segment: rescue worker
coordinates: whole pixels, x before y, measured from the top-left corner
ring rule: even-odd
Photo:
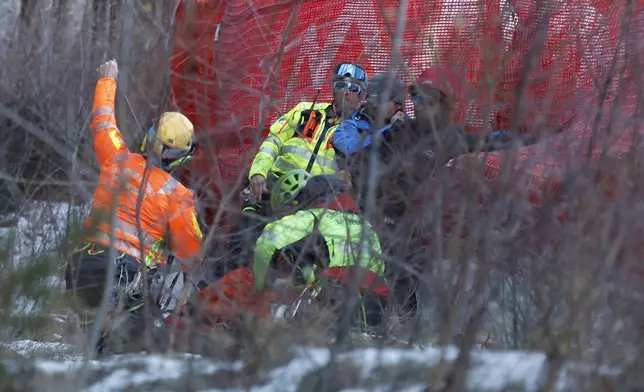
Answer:
[[[100,306],[106,283],[122,286],[132,284],[141,266],[149,268],[151,273],[167,262],[169,252],[176,256],[175,263],[185,270],[190,271],[195,268],[194,259],[200,251],[202,234],[198,225],[193,192],[171,176],[171,171],[188,161],[194,153],[196,144],[193,125],[185,116],[177,112],[164,112],[155,124],[146,132],[141,149],[141,154],[129,151],[115,120],[115,98],[117,86],[118,66],[114,59],[100,65],[92,109],[93,119],[91,125],[95,152],[100,167],[99,182],[94,194],[90,213],[85,222],[85,245],[75,251],[66,270],[66,287],[78,295],[84,308],[94,309]],[[117,264],[116,275],[105,277],[111,263]],[[114,310],[115,302],[110,297],[110,309]]]
[[[387,88],[389,76],[385,74],[378,74],[373,77],[369,84],[367,92],[367,102],[354,112],[351,118],[343,120],[331,139],[333,146],[344,155],[354,154],[367,148],[372,144],[373,133],[380,114],[384,115],[384,124],[376,131],[386,135],[396,121],[408,119],[404,111],[405,92],[404,85],[401,80],[394,78],[389,94],[385,102],[385,106],[381,108],[381,97]]]
[[[441,67],[435,67],[424,70],[409,88],[409,92],[414,108],[414,119],[410,123],[413,132],[420,134],[430,135],[431,141],[431,151],[436,161],[433,166],[441,166],[457,156],[477,151],[496,151],[516,145],[527,145],[535,143],[537,139],[531,136],[522,135],[510,136],[506,130],[499,130],[483,137],[478,134],[466,132],[464,126],[454,122],[453,114],[456,102],[462,94],[462,88],[454,74],[450,71]]]
[[[405,93],[405,87],[401,80],[391,76],[393,78],[384,107],[379,107],[382,103],[382,96],[388,88],[389,76],[385,74],[378,74],[371,79],[367,93],[367,102],[356,111],[351,119],[347,119],[342,122],[333,136],[332,143],[338,153],[345,156],[347,168],[352,180],[360,205],[364,207],[364,203],[367,190],[367,169],[369,165],[370,153],[375,132],[379,132],[382,136],[381,143],[378,153],[379,160],[385,164],[388,162],[387,145],[393,136],[393,131],[397,129],[397,124],[406,122],[409,118],[404,111]],[[378,116],[384,116],[383,126],[376,130]],[[384,189],[378,189],[376,193],[383,193]],[[379,175],[383,174],[379,170]]]
[[[334,100],[330,103],[302,102],[285,114],[271,126],[269,135],[262,144],[253,162],[249,173],[250,189],[255,199],[261,199],[261,195],[268,193],[268,187],[274,183],[278,177],[292,169],[304,169],[314,175],[321,174],[335,174],[337,170],[334,151],[330,144],[336,127],[344,117],[349,117],[358,108],[365,93],[368,81],[366,71],[355,63],[340,63],[333,70],[333,81]]]
[[[249,248],[245,245],[254,243],[263,225],[263,219],[255,215],[270,215],[267,206],[268,191],[281,175],[292,169],[304,169],[313,174],[335,174],[338,169],[334,150],[329,142],[342,119],[351,115],[359,106],[364,96],[368,80],[366,71],[355,63],[340,63],[333,70],[332,83],[334,98],[331,103],[302,102],[278,119],[270,128],[269,134],[260,147],[252,163],[248,177],[251,185],[243,192],[244,203],[243,212],[229,244],[228,261],[222,268],[229,270],[239,266],[238,260],[249,259],[243,249]]]
[[[534,144],[535,138],[523,135],[512,138],[503,129],[486,136],[466,132],[464,125],[458,123],[454,112],[457,102],[463,98],[463,84],[453,72],[441,67],[433,67],[422,72],[408,90],[413,104],[414,118],[406,122],[397,123],[391,133],[396,134],[386,145],[388,158],[382,168],[378,186],[387,190],[384,199],[378,199],[377,206],[383,210],[389,224],[378,227],[386,252],[405,261],[404,267],[394,264],[388,265],[388,281],[395,286],[394,301],[400,303],[402,308],[409,309],[417,305],[414,301],[405,304],[408,298],[427,297],[427,287],[417,280],[417,276],[424,274],[428,259],[417,249],[427,249],[426,234],[432,231],[418,215],[419,206],[427,203],[427,192],[436,186],[432,181],[435,171],[455,157],[477,151],[494,151],[517,145]]]
[[[284,208],[287,215],[276,221],[267,224],[257,241],[254,253],[252,270],[244,268],[234,270],[206,290],[211,294],[204,296],[219,302],[222,298],[215,293],[234,292],[242,298],[227,298],[243,304],[253,293],[273,289],[278,281],[290,280],[294,285],[309,284],[322,280],[335,282],[346,288],[357,282],[361,300],[361,320],[368,326],[380,325],[389,292],[384,276],[384,267],[378,237],[371,225],[362,218],[354,200],[347,191],[345,181],[334,175],[311,176],[306,170],[296,169],[287,173],[275,184],[271,194],[272,208]]]

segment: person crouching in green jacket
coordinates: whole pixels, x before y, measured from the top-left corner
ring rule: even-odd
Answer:
[[[321,284],[324,299],[339,298],[340,302],[352,292],[359,296],[360,309],[354,314],[361,324],[372,327],[381,325],[389,293],[389,288],[384,278],[385,267],[377,234],[361,215],[354,200],[348,192],[346,182],[334,175],[324,175],[312,176],[304,170],[298,169],[286,173],[274,186],[271,193],[271,205],[283,217],[266,225],[256,243],[251,267],[234,269],[201,291],[200,296],[207,318],[231,323],[243,313],[251,313],[262,318],[270,317],[272,304],[286,284],[289,292],[298,292],[294,288]]]
[[[347,298],[347,287],[359,288],[362,321],[368,326],[380,325],[381,321],[389,290],[384,278],[385,265],[381,255],[380,243],[376,233],[371,226],[361,215],[352,196],[347,191],[346,182],[334,175],[322,175],[312,176],[303,169],[287,172],[275,185],[271,193],[271,205],[277,211],[287,214],[280,219],[267,224],[257,241],[253,259],[254,290],[270,288],[277,278],[277,271],[284,269],[279,266],[285,263],[291,267],[294,284],[310,284],[324,278],[333,283],[337,296]],[[327,293],[331,297],[335,296],[331,293]]]

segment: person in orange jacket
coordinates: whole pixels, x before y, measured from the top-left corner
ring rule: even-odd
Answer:
[[[116,274],[113,278],[115,287],[126,286],[133,282],[142,264],[152,273],[167,262],[170,252],[176,257],[175,262],[184,270],[195,270],[197,266],[195,260],[200,251],[202,234],[198,223],[193,192],[172,177],[171,171],[188,161],[194,153],[196,144],[193,124],[179,112],[164,112],[146,134],[139,154],[129,151],[115,120],[115,98],[117,86],[118,66],[116,60],[109,60],[98,68],[99,79],[96,86],[92,110],[93,120],[91,124],[95,152],[100,168],[99,181],[93,197],[90,213],[84,224],[85,242],[83,247],[76,249],[66,270],[66,288],[76,293],[85,307],[97,309],[102,301],[109,264],[116,264]]]

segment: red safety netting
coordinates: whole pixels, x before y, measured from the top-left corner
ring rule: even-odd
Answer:
[[[625,46],[618,50],[625,3],[606,0],[563,0],[548,2],[521,0],[409,0],[400,61],[395,71],[408,84],[426,68],[439,64],[446,66],[463,79],[464,90],[459,102],[459,113],[471,131],[507,127],[514,112],[520,111],[526,120],[516,126],[531,133],[546,126],[556,127],[577,114],[572,130],[546,143],[520,150],[515,169],[539,181],[556,173],[563,165],[561,160],[577,156],[588,132],[591,116],[586,109],[597,105],[598,85],[604,82],[616,55],[627,68],[628,58],[622,54],[640,45],[643,24],[639,12],[634,12]],[[291,1],[269,0],[221,0],[201,3],[191,12],[185,4],[178,9],[172,92],[174,103],[194,120],[207,151],[215,151],[216,165],[212,164],[214,156],[203,156],[192,164],[202,179],[206,178],[225,188],[244,172],[266,128],[282,113],[301,101],[312,100],[320,87],[319,101],[329,101],[331,97],[329,78],[333,65],[341,61],[356,61],[365,67],[370,75],[385,71],[391,62],[392,38],[400,5],[400,1],[362,0]],[[491,153],[488,158],[488,179],[494,179],[500,167],[499,157]],[[617,151],[627,149],[630,142],[627,136],[615,142]],[[615,89],[626,89],[627,80],[613,83]],[[529,75],[527,86],[518,86],[523,74]],[[524,94],[523,107],[515,107],[519,94]],[[625,102],[626,112],[635,104]]]

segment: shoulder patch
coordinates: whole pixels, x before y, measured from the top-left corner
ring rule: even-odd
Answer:
[[[116,129],[114,129],[109,132],[109,136],[115,148],[119,149],[123,147],[123,142]]]

